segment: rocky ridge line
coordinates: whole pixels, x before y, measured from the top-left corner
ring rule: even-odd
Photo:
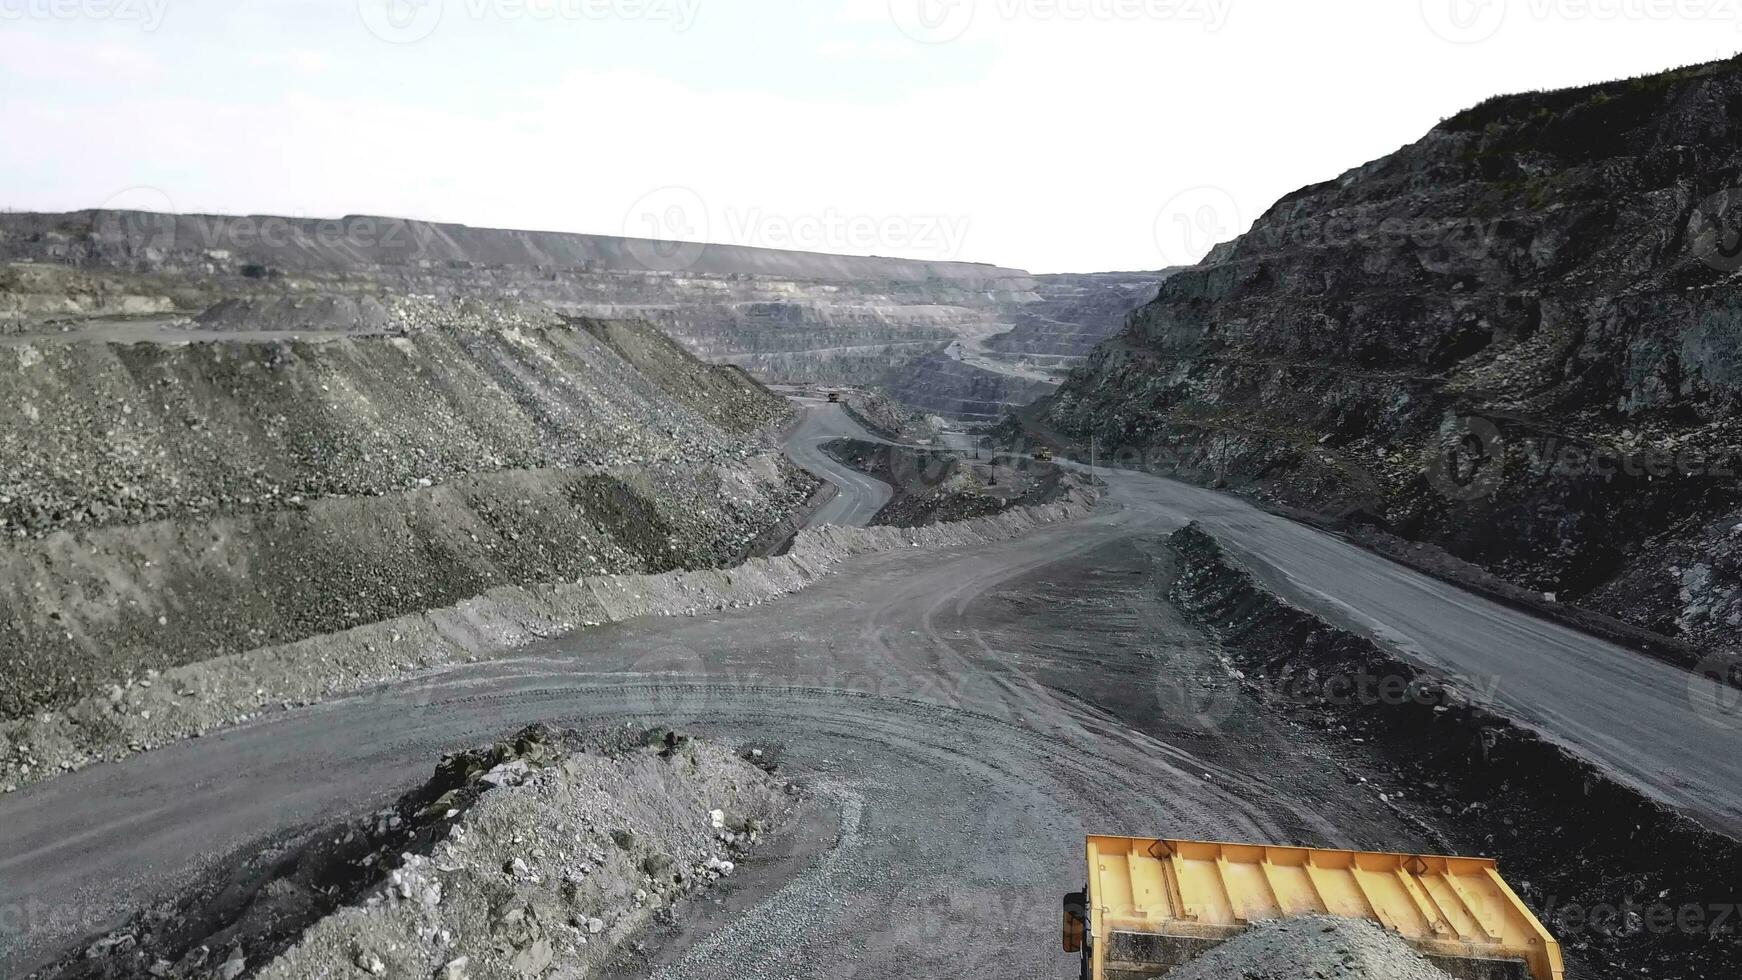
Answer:
[[[1244,235],[1170,278],[1121,335],[1105,343],[1032,418],[1033,424],[1145,462],[1149,469],[1232,488],[1430,545],[1562,604],[1570,602],[1719,654],[1734,650],[1742,610],[1742,425],[1742,295],[1729,249],[1742,182],[1742,59],[1619,82],[1494,99],[1443,122],[1415,144],[1281,199]]]

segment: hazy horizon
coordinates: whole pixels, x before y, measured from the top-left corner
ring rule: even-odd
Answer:
[[[1729,4],[1630,0],[1359,0],[1328,11],[1272,0],[769,0],[751,10],[710,0],[336,0],[225,5],[214,0],[0,0],[0,114],[11,136],[0,153],[11,210],[58,212],[110,207],[190,213],[319,217],[378,215],[487,227],[640,237],[1007,266],[1039,273],[1157,269],[1187,262],[1243,229],[1276,199],[1415,141],[1441,119],[1494,95],[1597,82],[1731,56],[1742,38]]]

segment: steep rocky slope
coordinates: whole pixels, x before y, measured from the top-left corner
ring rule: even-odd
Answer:
[[[986,346],[993,350],[1044,357],[1082,359],[1097,344],[1121,331],[1129,313],[1155,299],[1161,283],[1178,270],[1170,269],[1154,272],[1035,275],[1037,302],[1019,308],[1012,331],[987,340]]]
[[[761,433],[789,413],[784,402],[731,368],[702,364],[645,325],[564,319],[547,311],[498,308],[491,318],[461,304],[422,310],[403,333],[283,339],[237,334],[179,343],[9,342],[0,351],[0,717],[61,703],[142,672],[300,639],[457,602],[503,585],[574,581],[581,575],[716,566],[739,561],[754,537],[802,502],[814,483],[785,464]]]
[[[1051,393],[1099,342],[1118,333],[1130,313],[1154,297],[1160,284],[1173,270],[1155,272],[1035,275],[1034,301],[1006,306],[995,334],[967,336],[890,369],[881,382],[896,398],[921,411],[987,422]]]
[[[1629,81],[1495,99],[1445,121],[1414,145],[1280,200],[1243,236],[1168,281],[1121,335],[1103,345],[1033,419],[1072,438],[1099,437],[1103,451],[1205,480],[1219,480],[1434,545],[1530,587],[1707,647],[1731,644],[1742,617],[1739,388],[1742,384],[1742,307],[1733,208],[1742,193],[1742,61],[1732,60]]]
[[[938,350],[912,359],[891,370],[882,380],[882,385],[894,398],[920,412],[977,421],[991,421],[1018,407],[1031,403],[1055,390],[1056,383],[1012,367],[993,368],[957,357],[947,350]]]

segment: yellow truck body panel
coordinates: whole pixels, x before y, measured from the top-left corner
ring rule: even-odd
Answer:
[[[1560,946],[1500,876],[1495,860],[1125,837],[1094,836],[1087,839],[1088,890],[1086,897],[1092,980],[1145,973],[1156,964],[1121,959],[1146,948],[1145,942],[1109,942],[1116,934],[1148,940],[1149,949],[1209,948],[1262,920],[1320,915],[1373,921],[1436,961],[1521,962],[1534,980],[1564,980]]]

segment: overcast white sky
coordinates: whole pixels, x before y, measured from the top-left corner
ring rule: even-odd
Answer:
[[[1148,268],[1195,258],[1213,239],[1237,233],[1277,197],[1410,143],[1443,117],[1496,93],[1601,80],[1733,55],[1742,45],[1738,0],[0,0],[0,206],[56,211],[106,205],[164,210],[305,215],[388,214],[497,226],[669,237],[858,253],[991,261],[1045,272]]]

